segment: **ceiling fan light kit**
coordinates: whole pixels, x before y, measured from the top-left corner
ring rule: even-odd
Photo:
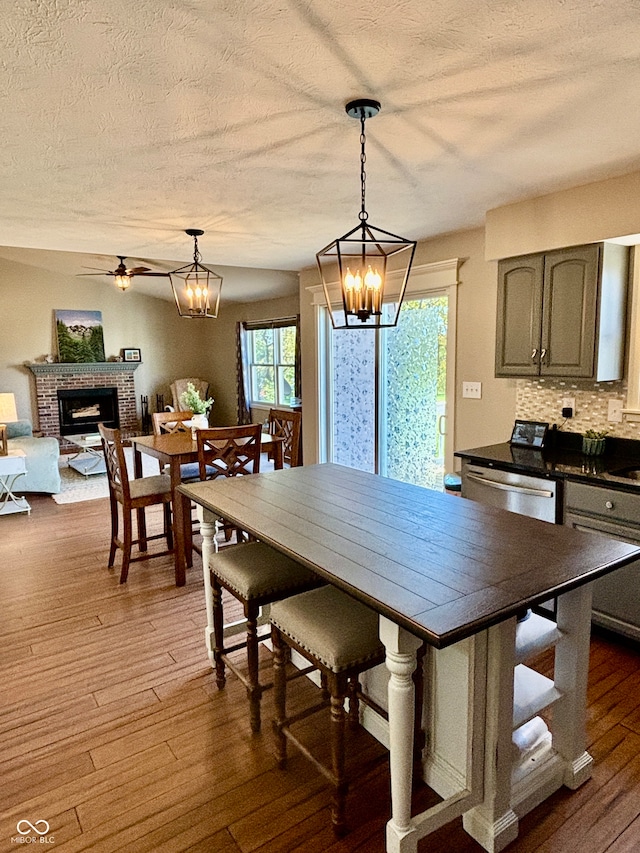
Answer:
[[[156,273],[150,270],[150,268],[143,266],[127,268],[125,264],[126,256],[117,256],[120,264],[113,270],[102,270],[91,273],[79,274],[82,275],[108,275],[113,277],[114,285],[122,291],[126,291],[129,287],[131,283],[131,279],[136,275],[167,275],[163,273]]]
[[[345,108],[348,115],[360,121],[361,128],[360,139],[361,148],[360,163],[361,206],[358,225],[350,231],[333,241],[315,255],[333,328],[338,329],[391,327],[396,325],[404,296],[415,251],[416,241],[409,240],[369,224],[365,201],[366,179],[366,151],[365,120],[377,115],[381,108],[380,102],[370,99],[360,99],[348,102]]]
[[[223,278],[218,274],[201,263],[201,257],[198,247],[198,237],[205,233],[200,229],[186,229],[185,233],[194,239],[194,255],[193,262],[169,273],[170,281],[176,304],[180,316],[193,319],[198,318],[217,318],[219,310],[220,296]]]

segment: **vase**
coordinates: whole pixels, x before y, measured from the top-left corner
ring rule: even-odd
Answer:
[[[582,450],[583,454],[593,456],[601,455],[605,449],[605,438],[590,438],[582,436]]]
[[[196,430],[201,429],[207,429],[209,425],[208,420],[206,414],[194,413],[191,418],[191,422],[192,436],[195,441],[196,437]]]

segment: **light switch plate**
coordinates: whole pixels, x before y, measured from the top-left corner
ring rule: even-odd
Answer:
[[[462,382],[462,394],[463,398],[468,398],[481,399],[482,395],[482,382]]]
[[[576,417],[576,404],[575,397],[563,397],[561,404],[561,408],[568,408],[572,409],[573,415],[571,416]]]

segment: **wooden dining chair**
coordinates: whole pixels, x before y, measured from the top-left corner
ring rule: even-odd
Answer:
[[[260,423],[241,426],[220,427],[197,431],[199,480],[208,480],[220,477],[231,477],[260,472],[261,434],[262,429]],[[230,541],[234,531],[239,542],[242,538],[242,531],[223,521],[218,526],[218,530],[223,530],[226,542]]]
[[[269,638],[269,634],[258,635],[259,619],[262,608],[274,601],[315,586],[320,582],[316,575],[304,567],[260,542],[243,542],[241,531],[235,530],[239,542],[215,551],[209,556],[209,574],[205,573],[205,581],[210,583],[211,591],[214,646],[214,662],[218,689],[223,689],[226,682],[225,668],[229,668],[245,685],[250,707],[250,724],[253,732],[260,730],[260,704],[262,694],[272,683],[261,684],[259,680],[259,643]],[[198,451],[201,479],[212,479],[259,473],[261,446],[261,424],[246,425],[197,431]],[[246,627],[245,638],[236,642],[237,631],[226,637],[223,607],[223,589],[243,604]],[[245,647],[247,654],[247,674],[234,660],[233,653]],[[222,527],[227,538],[235,528],[223,522]]]
[[[204,480],[258,473],[260,468],[261,438],[262,427],[259,423],[241,426],[211,428],[196,431],[200,479]]]
[[[159,435],[169,433],[174,433],[184,431],[190,431],[191,427],[189,422],[193,416],[193,412],[189,410],[183,410],[179,411],[172,411],[156,412],[152,414],[153,435]]]
[[[113,567],[117,548],[123,552],[120,583],[126,583],[130,563],[166,555],[173,553],[173,539],[171,509],[171,478],[165,474],[129,479],[120,430],[108,428],[99,423],[98,428],[100,433],[107,468],[111,517],[111,537],[108,564],[109,568]],[[148,536],[146,530],[145,507],[162,504],[164,512],[164,533]],[[165,538],[168,549],[151,553],[147,551],[148,541]],[[120,504],[123,524],[123,539],[119,539],[119,514],[118,506]],[[137,539],[133,539],[133,513],[135,509],[137,516]],[[141,554],[135,557],[131,557],[132,547],[137,544]]]
[[[152,414],[152,418],[153,434],[159,436],[165,434],[173,434],[181,432],[191,432],[191,426],[190,421],[194,414],[189,410],[182,410],[180,411],[172,411],[156,412]],[[181,482],[195,482],[200,479],[199,472],[199,466],[197,462],[192,462],[181,465]],[[159,462],[161,471],[168,473],[161,462]]]
[[[268,430],[271,435],[283,437],[283,461],[291,467],[302,466],[301,437],[302,413],[288,410],[270,409],[268,423]]]

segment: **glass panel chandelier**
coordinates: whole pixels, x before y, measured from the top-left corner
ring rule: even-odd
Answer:
[[[220,295],[223,278],[215,272],[209,269],[200,262],[201,258],[198,247],[198,237],[203,235],[205,231],[198,229],[188,229],[184,232],[194,238],[194,257],[193,262],[169,273],[171,285],[180,316],[190,318],[217,318],[219,309]]]
[[[391,327],[397,324],[417,242],[408,240],[369,224],[365,202],[366,174],[365,170],[366,154],[365,120],[377,115],[381,107],[377,100],[359,99],[347,103],[345,110],[350,117],[359,119],[361,127],[360,140],[361,145],[360,164],[361,206],[358,225],[349,232],[333,241],[316,255],[328,309],[334,329]]]

